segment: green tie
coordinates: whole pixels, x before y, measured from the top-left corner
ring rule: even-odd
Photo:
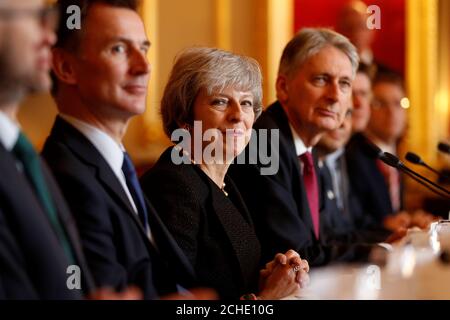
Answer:
[[[44,209],[59,240],[70,263],[73,264],[75,261],[73,252],[65,231],[60,222],[48,188],[44,178],[39,157],[30,143],[23,133],[20,133],[17,141],[12,151],[16,157],[22,164],[27,177],[31,183]]]

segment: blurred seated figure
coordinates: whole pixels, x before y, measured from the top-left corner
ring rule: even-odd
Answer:
[[[316,148],[316,151],[319,157],[319,175],[321,179],[321,192],[325,208],[322,217],[326,222],[324,234],[328,242],[359,242],[372,243],[390,241],[398,238],[398,235],[392,235],[390,231],[373,223],[358,199],[355,195],[349,180],[348,171],[345,155],[345,145],[351,137],[352,113],[353,109],[349,109],[343,123],[338,129],[330,131],[323,135]]]
[[[406,110],[402,107],[401,100],[405,97],[405,93],[402,79],[398,74],[390,72],[378,73],[373,81],[372,88],[373,97],[371,103],[371,113],[367,128],[363,133],[356,133],[352,138],[347,147],[347,162],[349,170],[349,176],[354,190],[362,206],[370,210],[372,218],[375,223],[392,231],[414,225],[425,227],[432,221],[433,217],[422,212],[415,212],[412,216],[403,210],[403,186],[400,173],[395,168],[388,166],[378,159],[369,146],[369,142],[375,144],[382,150],[396,155],[398,143],[403,134],[406,127]]]
[[[246,293],[259,291],[253,298],[257,296],[261,299],[279,299],[295,293],[307,279],[308,263],[291,250],[269,262],[259,275],[261,263],[261,247],[255,232],[252,219],[238,190],[227,173],[230,164],[249,142],[253,123],[262,111],[261,69],[255,60],[218,49],[208,48],[191,48],[179,53],[162,97],[161,111],[165,133],[178,145],[169,148],[163,153],[153,168],[143,175],[141,182],[144,192],[151,201],[177,242],[188,258],[201,285],[216,289],[222,298],[237,298]]]
[[[363,1],[357,0],[349,0],[342,8],[338,14],[336,30],[346,36],[356,47],[361,62],[369,67],[371,73],[383,72],[391,70],[389,67],[377,61],[374,56],[372,49],[372,45],[375,37],[375,31],[367,27],[367,21],[369,17],[369,13],[367,11],[367,6]]]
[[[0,178],[0,299],[80,299],[94,289],[94,284],[83,254],[75,224],[62,195],[45,163],[39,156],[22,130],[17,118],[21,101],[30,94],[48,91],[51,82],[49,74],[51,50],[56,38],[54,30],[57,19],[57,13],[54,8],[46,7],[42,0],[2,0],[0,6]],[[78,266],[78,282],[74,277],[74,283],[68,278],[74,274],[67,272],[72,264]],[[40,106],[34,106],[35,113]]]
[[[353,110],[351,118],[352,121],[351,126],[351,135],[353,136],[364,131],[367,127],[368,123],[370,119],[371,110],[370,104],[372,97],[372,81],[373,75],[370,68],[367,64],[360,62],[355,78],[353,82],[352,90],[352,94]]]
[[[351,131],[351,117],[353,109],[352,108],[347,111],[345,119],[341,126],[337,129],[328,132],[323,135],[315,148],[319,161],[319,176],[321,184],[321,190],[322,200],[326,209],[323,214],[326,230],[324,233],[328,240],[340,235],[348,235],[355,229],[355,217],[351,216],[359,209],[358,203],[350,198],[354,196],[350,193],[350,185],[348,180],[347,169],[344,156],[344,146],[350,137]]]
[[[367,65],[360,63],[352,85],[352,107],[347,113],[343,123],[338,129],[330,131],[324,134],[318,144],[316,150],[322,161],[320,171],[325,204],[334,208],[334,210],[327,210],[330,221],[328,228],[331,238],[338,238],[342,241],[373,242],[385,241],[391,236],[391,232],[379,225],[375,224],[352,190],[345,153],[345,147],[352,135],[357,135],[366,128],[370,117],[371,84],[370,69]]]

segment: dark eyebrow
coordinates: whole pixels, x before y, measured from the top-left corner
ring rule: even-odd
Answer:
[[[117,41],[121,42],[130,43],[134,43],[135,41],[129,38],[121,37],[116,37],[111,39],[111,42],[117,42]],[[151,43],[150,41],[146,39],[141,42],[140,41],[140,45],[142,45],[149,48],[150,46],[151,48]]]
[[[343,80],[347,80],[351,82],[353,82],[352,78],[347,76],[344,76],[340,79]]]
[[[318,73],[314,75],[315,77],[320,76],[324,76],[328,78],[336,78],[335,76],[327,72],[320,72],[322,73]],[[348,76],[344,76],[339,78],[340,80],[344,80],[353,81],[351,77]]]

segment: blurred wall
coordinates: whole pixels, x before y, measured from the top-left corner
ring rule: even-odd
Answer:
[[[375,31],[375,37],[373,45],[373,49],[374,55],[378,61],[403,74],[405,61],[405,0],[362,0],[368,5],[376,5],[380,7],[381,13],[381,29]],[[294,0],[295,4],[294,23],[294,28],[296,31],[302,27],[330,27],[335,28],[339,11],[350,0]]]

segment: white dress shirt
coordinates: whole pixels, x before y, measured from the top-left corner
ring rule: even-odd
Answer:
[[[62,118],[73,126],[85,136],[94,146],[100,153],[108,164],[119,181],[135,213],[138,214],[138,211],[127,185],[125,176],[122,170],[122,166],[124,158],[124,154],[125,150],[122,144],[119,144],[107,134],[101,130],[81,120],[65,114],[60,114],[61,118]]]
[[[297,156],[300,156],[307,152],[312,152],[312,147],[306,147],[304,143],[294,128],[291,124],[289,124],[292,134],[296,151]]]
[[[18,123],[9,118],[4,112],[0,111],[0,141],[7,151],[11,151],[15,145],[18,139],[20,131],[20,127]]]
[[[297,133],[293,126],[289,123],[296,151],[297,158],[298,157],[299,157],[305,153],[308,152],[312,153],[312,147],[306,147],[304,143],[300,137]],[[303,163],[304,162],[299,159],[301,172],[303,175]]]
[[[108,164],[119,181],[136,215],[138,215],[138,210],[126,183],[126,179],[122,169],[125,149],[123,145],[118,143],[110,136],[101,130],[81,120],[65,114],[60,114],[61,118],[68,122],[84,135],[94,146],[100,153]],[[157,247],[149,226],[147,230],[147,235],[148,237],[155,247]]]

